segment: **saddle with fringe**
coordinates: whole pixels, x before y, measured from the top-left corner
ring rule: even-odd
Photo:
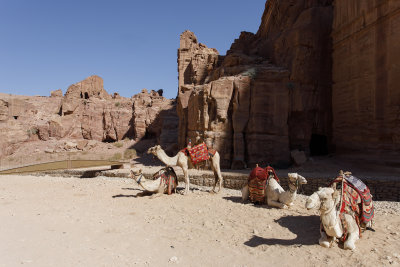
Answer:
[[[268,166],[266,169],[256,166],[251,172],[248,179],[249,195],[250,201],[253,203],[264,203],[265,201],[265,192],[267,184],[268,179],[272,178],[272,177],[278,181],[279,183],[279,178],[277,177],[273,168]]]
[[[172,194],[172,192],[175,192],[177,187],[178,181],[177,176],[173,168],[171,167],[166,167],[161,169],[153,175],[153,179],[156,179],[161,178],[160,184],[165,184],[167,187],[167,191],[168,195]]]
[[[185,148],[180,151],[183,152],[187,155],[189,155],[192,163],[194,165],[200,162],[202,162],[208,160],[215,155],[216,151],[217,150],[211,149],[210,150],[204,142],[200,144],[195,146],[192,148]]]
[[[361,237],[361,230],[365,228],[368,223],[373,220],[374,214],[374,208],[372,200],[372,196],[368,187],[359,179],[355,177],[348,173],[346,173],[338,176],[331,184],[336,183],[336,187],[342,184],[343,179],[343,190],[341,187],[337,190],[341,190],[344,192],[341,196],[341,206],[337,208],[340,210],[340,216],[344,230],[344,235],[342,239],[345,240],[347,236],[347,226],[344,220],[344,215],[345,213],[353,215],[359,227],[360,235]]]

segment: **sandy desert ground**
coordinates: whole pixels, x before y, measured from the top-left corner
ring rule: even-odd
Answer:
[[[375,232],[367,231],[357,243],[357,249],[353,251],[343,250],[338,243],[329,249],[318,246],[319,230],[319,219],[317,211],[307,211],[304,207],[305,197],[300,195],[294,207],[288,210],[283,210],[241,203],[239,191],[226,189],[220,194],[209,194],[209,188],[191,186],[192,192],[185,196],[179,194],[153,199],[147,197],[135,197],[140,191],[132,179],[99,177],[87,179],[40,176],[0,176],[0,266],[150,266],[357,266],[395,266],[400,264],[400,202],[376,202]]]

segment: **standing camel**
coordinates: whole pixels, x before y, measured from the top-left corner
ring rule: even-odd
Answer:
[[[155,146],[148,149],[147,153],[152,154],[158,158],[161,161],[168,166],[178,166],[182,168],[184,175],[185,183],[185,187],[184,194],[187,194],[189,191],[189,182],[188,167],[190,159],[184,152],[180,151],[173,157],[169,157],[161,147],[159,144]],[[211,158],[211,169],[213,170],[215,178],[215,183],[213,189],[214,192],[220,192],[222,187],[223,178],[221,174],[220,167],[220,156],[217,151]],[[218,191],[215,191],[216,186],[219,181],[219,187]]]

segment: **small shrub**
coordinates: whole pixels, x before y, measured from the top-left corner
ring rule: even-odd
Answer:
[[[108,159],[112,161],[115,160],[120,160],[122,157],[121,153],[116,153],[111,157]]]
[[[114,143],[114,146],[118,148],[124,147],[123,146],[123,144],[119,142],[115,142],[117,143]]]
[[[240,74],[243,76],[248,76],[253,79],[257,76],[257,72],[256,68],[251,68],[247,70]]]
[[[124,158],[127,159],[131,159],[136,156],[137,156],[137,153],[135,149],[126,149],[124,153]]]
[[[120,102],[116,102],[115,105],[115,107],[120,107],[121,103]]]
[[[38,129],[34,128],[30,128],[32,129],[27,129],[27,133],[29,137],[33,135],[36,135],[38,133]]]

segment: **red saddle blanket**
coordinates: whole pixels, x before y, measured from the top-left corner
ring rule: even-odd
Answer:
[[[275,173],[274,169],[271,167],[263,168],[256,166],[251,172],[248,179],[249,195],[250,201],[254,203],[264,203],[265,201],[265,193],[268,179],[273,177],[274,178],[279,182],[279,180]]]
[[[364,225],[371,221],[374,216],[374,208],[372,200],[372,196],[368,187],[359,179],[351,175],[344,175],[345,177],[343,184],[343,197],[342,205],[340,208],[340,212],[354,212],[358,218],[360,223]],[[338,176],[333,182],[339,184],[343,178],[342,176]]]
[[[165,184],[167,187],[167,191],[168,195],[169,195],[176,190],[178,182],[177,176],[175,172],[172,167],[166,167],[161,169],[153,175],[153,179],[156,179],[161,178],[160,184]]]
[[[192,148],[186,148],[180,151],[186,152],[190,156],[192,164],[194,165],[198,163],[209,159],[211,155],[212,156],[215,155],[216,151],[213,149],[208,149],[206,144],[204,143],[200,143],[202,144],[197,145]]]

